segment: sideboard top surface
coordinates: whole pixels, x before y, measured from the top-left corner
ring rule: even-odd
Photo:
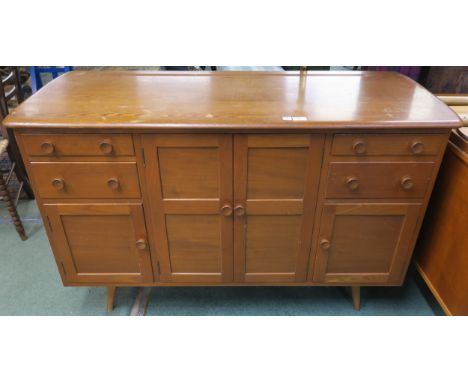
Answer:
[[[296,72],[152,72],[130,71],[74,71],[61,76],[44,87],[14,110],[3,122],[6,127],[84,128],[193,129],[293,129],[400,128],[455,128],[461,126],[461,122],[454,112],[419,84],[400,74],[389,72],[309,72],[305,77]]]

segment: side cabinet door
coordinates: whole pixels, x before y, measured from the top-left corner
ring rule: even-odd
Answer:
[[[239,282],[300,282],[306,280],[314,216],[324,141],[323,135],[313,134],[240,134],[235,136],[234,149],[234,222],[235,279]]]
[[[91,283],[141,283],[153,281],[153,275],[142,206],[141,204],[52,204],[43,206],[50,224],[54,248],[59,255],[66,281],[76,283],[82,282]]]
[[[417,223],[420,204],[344,203],[340,204],[326,203],[323,207],[319,237],[316,250],[316,259],[314,281],[318,282],[343,284],[388,283],[401,283],[408,258],[407,253],[411,250],[409,246]]]
[[[232,267],[233,260],[232,237],[233,224],[232,209],[232,134],[155,134],[142,137],[146,161],[146,176],[154,234],[159,262],[161,281],[186,282],[229,282],[233,280]]]

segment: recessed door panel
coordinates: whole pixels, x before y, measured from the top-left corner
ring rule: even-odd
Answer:
[[[213,198],[218,199],[220,190],[220,165],[218,148],[214,147],[205,148],[201,147],[196,148],[160,147],[158,150],[158,157],[160,168],[160,173],[163,199],[174,199]]]
[[[220,233],[222,229],[222,218],[217,214],[211,215],[166,215],[166,226],[171,266],[172,272],[179,274],[203,273],[222,274],[222,242]]]
[[[246,232],[246,250],[245,271],[247,275],[279,273],[295,274],[296,268],[300,247],[301,224],[302,218],[300,215],[282,216],[270,216],[252,215],[247,217]]]
[[[247,163],[248,167],[247,174],[247,199],[303,199],[305,187],[306,168],[308,161],[308,148],[307,147],[279,148],[249,148]]]

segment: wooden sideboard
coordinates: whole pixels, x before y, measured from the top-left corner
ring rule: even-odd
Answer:
[[[61,76],[27,100],[4,121],[5,126],[14,130],[29,174],[62,280],[66,286],[275,285],[330,285],[353,286],[356,307],[360,285],[402,285],[451,129],[461,126],[460,120],[446,105],[410,79],[396,73],[374,72],[317,72],[304,75],[288,72],[198,72],[76,72]]]

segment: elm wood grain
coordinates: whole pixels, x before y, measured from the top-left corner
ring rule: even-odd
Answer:
[[[130,283],[149,282],[153,281],[150,254],[148,248],[137,247],[137,240],[147,240],[146,228],[141,204],[47,204],[42,207],[53,238],[53,245],[59,256],[60,262],[67,281],[74,282],[81,282]]]
[[[466,228],[468,224],[468,147],[463,148],[460,144],[460,138],[454,130],[452,134],[441,168],[440,172],[417,245],[415,252],[416,256],[415,260],[418,270],[447,315],[468,315],[468,238],[466,234]]]
[[[110,286],[108,287],[107,288],[107,311],[110,312],[114,309],[114,302],[115,298],[116,288],[115,286]]]
[[[135,162],[115,162],[111,163],[91,162],[32,162],[30,165],[33,181],[40,197],[45,199],[50,198],[60,198],[64,199],[73,198],[139,198],[141,195],[137,170]]]
[[[367,281],[394,282],[401,282],[405,268],[405,261],[410,255],[409,241],[414,234],[421,206],[420,204],[366,203],[333,203],[327,202],[323,207],[320,226],[319,241],[316,251],[316,260],[314,274],[314,281],[333,283],[337,282],[360,283]]]
[[[50,156],[54,157],[71,156],[131,156],[135,154],[133,145],[132,136],[128,134],[36,134],[23,134],[24,145],[27,155],[32,156]]]
[[[152,195],[149,201],[149,206],[153,220],[153,234],[155,238],[161,277],[161,281],[224,282],[232,281],[233,274],[232,253],[232,231],[233,217],[224,213],[223,207],[228,206],[232,209],[232,137],[228,135],[193,134],[189,135],[147,135],[142,137],[146,166],[146,174],[148,194]]]
[[[180,128],[198,129],[223,128],[228,132],[233,128],[254,128],[268,131],[279,128],[293,130],[300,128],[357,129],[375,129],[389,127],[395,130],[402,128],[422,129],[436,127],[456,128],[460,124],[458,117],[439,100],[421,86],[404,76],[389,72],[310,72],[304,77],[298,73],[266,72],[220,72],[202,73],[188,72],[175,74],[166,72],[73,71],[56,79],[24,102],[5,119],[6,127],[40,127],[73,129],[79,127],[107,129],[118,128],[140,128],[155,131],[160,128],[169,128],[176,130]],[[305,117],[305,120],[291,120],[290,116]]]
[[[305,281],[306,277],[316,200],[316,196],[322,156],[324,136],[315,134],[293,135],[235,135],[234,140],[234,207],[243,209],[241,214],[235,214],[234,223],[234,261],[235,281],[254,282],[288,281],[293,282]]]
[[[434,177],[435,162],[368,162],[364,163],[358,162],[336,162],[334,161],[329,163],[329,171],[326,196],[329,198],[424,198],[429,189],[429,182]]]
[[[380,155],[391,156],[395,155],[404,156],[414,156],[418,155],[422,156],[433,155],[437,155],[446,142],[446,138],[445,134],[393,134],[389,136],[380,134],[335,134],[333,139],[332,154],[337,156],[344,155],[348,155],[358,156],[362,155],[371,156]]]

